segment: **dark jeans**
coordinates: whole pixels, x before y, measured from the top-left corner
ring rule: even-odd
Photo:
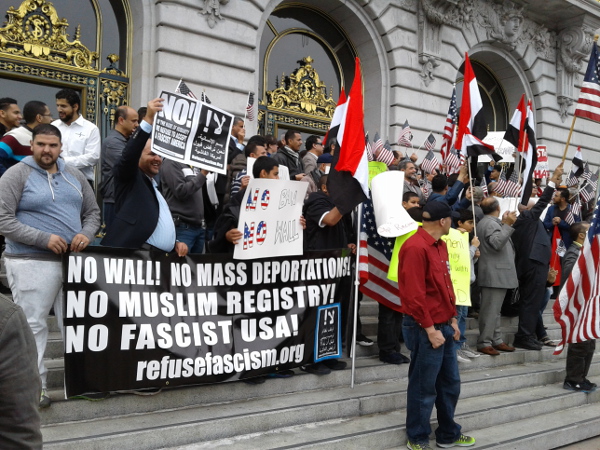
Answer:
[[[103,202],[103,206],[104,220],[104,225],[105,223],[106,227],[105,231],[109,229],[111,224],[114,220],[116,214],[115,211],[114,203]]]
[[[547,287],[545,291],[544,297],[541,305],[536,326],[536,330],[535,334],[536,334],[538,341],[548,336],[545,327],[544,328],[543,315],[544,311],[550,299],[552,292],[552,288]]]
[[[380,303],[379,303],[377,343],[379,348],[380,356],[395,352],[399,352],[401,348],[400,343],[400,339],[402,332],[402,314]]]
[[[183,242],[187,245],[190,253],[204,253],[205,235],[205,229],[204,227],[183,223],[178,224],[176,227],[176,237],[178,241]]]
[[[565,380],[576,383],[580,383],[587,377],[595,349],[595,339],[578,343],[569,344],[568,349],[566,363],[566,375]]]
[[[437,443],[447,444],[455,442],[460,436],[461,428],[454,420],[455,410],[460,393],[460,380],[454,340],[454,328],[449,325],[436,326],[443,334],[445,342],[441,347],[434,349],[429,341],[426,331],[418,325],[412,317],[405,315],[403,321],[403,333],[406,347],[411,351],[411,358],[408,376],[406,433],[411,443],[427,443],[431,432],[430,419],[434,404],[437,411],[438,427],[435,432]]]

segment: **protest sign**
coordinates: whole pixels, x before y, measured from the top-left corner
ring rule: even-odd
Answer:
[[[375,176],[372,181],[372,190],[371,194],[373,201],[373,206],[375,215],[378,234],[385,237],[397,237],[417,229],[418,225],[410,216],[406,211],[402,205],[401,196],[399,201],[390,201],[390,196],[403,191],[404,187],[404,172],[400,171],[386,171]]]
[[[303,230],[300,224],[300,217],[308,183],[285,180],[261,179],[252,179],[246,189],[240,209],[238,228],[243,234],[243,239],[239,241],[234,250],[234,259],[250,259],[266,257],[292,255],[300,255],[303,251]]]
[[[175,161],[199,167],[206,170],[226,174],[228,144],[233,120],[232,115],[212,105],[206,104],[196,99],[178,94],[164,91],[159,96],[164,99],[163,110],[155,116],[152,133],[152,152]]]
[[[63,258],[64,300],[65,388],[68,397],[85,393],[199,384],[238,380],[314,362],[315,334],[319,307],[343,302],[341,285],[348,283],[352,274],[350,250],[346,249],[310,252],[302,256],[253,261],[232,261],[230,255],[196,255],[180,258],[175,254],[96,247],[90,247],[83,253],[70,253]],[[327,312],[326,329],[339,329],[339,315]],[[322,347],[330,353],[342,344],[329,341]]]
[[[446,243],[448,252],[450,268],[450,275],[456,299],[456,305],[461,306],[471,306],[470,291],[471,265],[469,234],[460,232],[459,230],[451,228],[448,235],[441,237]]]
[[[374,177],[379,174],[388,171],[388,168],[386,164],[382,162],[373,161],[369,161],[368,165],[369,173],[369,188],[371,188],[371,182]]]
[[[341,313],[339,304],[323,306],[318,308],[317,319],[317,325],[315,329],[315,341],[314,358],[315,362],[333,358],[337,358],[341,356],[341,320],[339,319]]]
[[[548,177],[550,173],[548,162],[547,150],[546,146],[537,146],[537,164],[534,170],[534,178],[542,179]]]

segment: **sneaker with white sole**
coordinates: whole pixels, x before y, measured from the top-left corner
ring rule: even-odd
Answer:
[[[417,443],[413,443],[409,441],[407,441],[407,448],[411,450],[432,450],[432,449],[429,444],[430,443],[420,443],[422,444]]]
[[[436,442],[437,447],[443,448],[462,447],[469,447],[475,445],[476,440],[472,437],[461,434],[460,436],[455,442],[447,444],[438,443]]]
[[[481,354],[470,348],[466,342],[465,341],[460,348],[464,354],[466,356],[470,358],[476,358],[481,356]]]
[[[470,363],[471,361],[464,353],[460,348],[456,353],[457,357],[457,361],[461,363]]]
[[[48,408],[51,404],[51,400],[50,398],[47,394],[46,390],[44,388],[41,393],[39,405],[39,408]]]

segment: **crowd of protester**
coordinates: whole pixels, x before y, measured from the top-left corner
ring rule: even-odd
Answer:
[[[309,183],[301,220],[305,250],[348,247],[356,253],[357,239],[354,214],[342,215],[328,195],[336,187],[327,182],[334,154],[339,148],[334,140],[325,143],[320,136],[309,136],[304,144],[301,132],[289,129],[283,136],[245,136],[244,119],[235,117],[228,149],[227,174],[221,175],[163,158],[152,151],[150,137],[155,116],[162,110],[162,99],[154,99],[138,111],[126,105],[115,109],[112,131],[102,140],[98,128],[81,115],[81,101],[77,92],[65,88],[56,94],[57,120],[53,120],[52,108],[39,101],[29,101],[21,109],[15,99],[0,98],[0,232],[6,239],[4,258],[12,300],[23,309],[34,335],[41,383],[40,407],[50,406],[43,358],[48,334],[47,317],[53,307],[60,324],[61,308],[62,270],[59,255],[69,250],[79,252],[101,238],[100,245],[176,253],[181,257],[191,253],[231,253],[243,235],[237,226],[242,199],[251,178],[278,178],[283,165],[291,181]],[[500,201],[503,169],[493,162],[470,179],[466,164],[449,177],[440,166],[429,173],[419,167],[417,154],[408,155],[397,151],[387,160],[388,169],[404,172],[403,206],[416,221],[422,223],[424,209],[435,215],[441,213],[434,203],[442,203],[451,213],[453,229],[469,236],[471,265],[471,306],[458,305],[455,313],[460,334],[453,351],[461,365],[483,355],[494,356],[520,348],[533,351],[557,344],[547,334],[542,314],[550,298],[557,294],[556,272],[549,266],[552,255],[551,236],[557,226],[567,253],[565,257],[567,274],[577,257],[587,225],[594,201],[584,204],[580,214],[571,212],[575,191],[562,185],[562,164],[548,179],[543,190],[539,181],[528,204],[502,211]],[[402,312],[380,305],[378,341],[380,361],[391,364],[408,363],[409,358],[401,353]],[[586,377],[593,344],[585,344],[570,352],[565,388],[588,392],[596,388]],[[499,328],[502,312],[520,317],[514,342],[505,342]],[[307,372],[322,375],[347,367],[344,361],[332,360],[301,367]],[[476,349],[468,345],[465,334],[467,316],[480,319]],[[362,333],[359,321],[356,343],[370,347],[374,342]],[[272,377],[290,377],[294,371],[271,373]],[[249,382],[260,383],[269,377],[259,377]],[[34,286],[41,275],[46,282]],[[103,200],[97,205],[97,193]]]

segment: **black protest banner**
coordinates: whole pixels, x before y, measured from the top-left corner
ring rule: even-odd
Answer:
[[[64,291],[65,384],[67,397],[85,393],[199,384],[238,380],[311,363],[315,356],[315,332],[320,307],[348,301],[342,298],[341,284],[347,284],[352,275],[350,250],[335,250],[311,252],[295,257],[285,257],[247,261],[233,261],[230,255],[194,255],[182,258],[169,254],[98,247],[91,247],[84,253],[70,253],[63,259]],[[321,357],[331,356],[337,348],[330,339],[339,328],[339,315],[323,309],[323,337],[328,340],[321,345]]]
[[[199,114],[197,129],[191,147],[190,159],[192,164],[201,164],[203,168],[215,172],[225,174],[227,165],[227,158],[229,139],[234,117],[230,114],[212,105],[206,104],[202,104]]]
[[[178,94],[163,91],[159,97],[164,98],[163,106],[163,110],[157,114],[154,120],[152,138],[152,145],[153,151],[176,161],[185,162],[189,136],[192,132],[198,102],[192,98]]]

